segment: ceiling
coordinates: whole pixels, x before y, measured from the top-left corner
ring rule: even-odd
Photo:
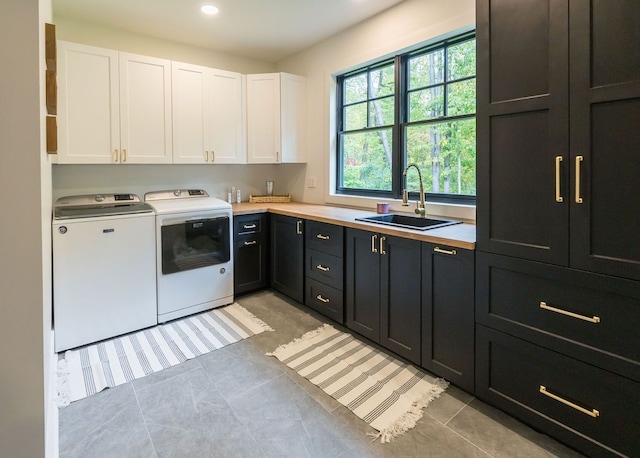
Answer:
[[[205,48],[240,56],[275,63],[377,14],[404,0],[52,0],[54,15],[66,17]],[[219,8],[219,14],[212,16],[205,15],[199,11],[202,4],[212,4]]]

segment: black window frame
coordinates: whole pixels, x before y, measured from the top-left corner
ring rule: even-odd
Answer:
[[[345,73],[338,75],[336,79],[336,154],[337,161],[336,174],[336,194],[344,196],[357,196],[393,199],[401,199],[404,181],[402,174],[407,165],[405,151],[406,138],[405,133],[406,126],[422,125],[468,119],[477,119],[477,110],[470,114],[440,117],[417,121],[409,121],[408,102],[410,93],[415,91],[442,85],[444,93],[444,104],[446,108],[448,94],[447,87],[452,84],[477,78],[477,70],[474,75],[447,81],[448,62],[447,51],[449,47],[476,38],[475,29],[448,38],[439,40],[415,50],[398,54]],[[342,134],[347,133],[351,134],[362,132],[380,130],[379,126],[344,131],[344,107],[351,104],[344,104],[344,79],[362,74],[366,74],[390,63],[394,63],[395,81],[395,110],[394,123],[390,126],[392,131],[392,185],[390,190],[382,190],[347,188],[342,187],[344,158],[342,148]],[[424,87],[409,89],[409,59],[438,50],[443,48],[445,54],[444,67],[444,82]],[[425,192],[427,201],[439,203],[476,204],[476,195],[450,194]],[[419,197],[418,192],[410,192],[409,198],[416,201]],[[367,110],[369,110],[370,95],[368,90],[367,99]]]

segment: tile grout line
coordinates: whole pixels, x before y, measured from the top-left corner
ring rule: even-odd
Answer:
[[[475,443],[452,428],[448,424],[461,412],[468,407],[471,402],[477,398],[473,397],[450,418],[442,425],[458,436],[472,445],[476,448],[484,453],[490,457],[494,456]]]
[[[444,421],[443,425],[447,426],[450,421],[451,421],[471,403],[475,398],[476,397],[472,397],[468,402],[464,403],[464,405],[456,412],[445,422]]]
[[[158,454],[156,449],[155,444],[150,434],[150,432],[148,426],[146,417],[143,412],[140,403],[138,396],[137,389],[136,391],[135,387],[132,382],[131,382],[134,395],[136,402],[137,405],[144,422],[145,428],[146,431],[156,458],[158,458]]]

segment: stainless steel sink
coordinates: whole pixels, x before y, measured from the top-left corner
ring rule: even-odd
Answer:
[[[356,218],[356,220],[411,229],[418,230],[428,230],[462,223],[461,221],[429,218],[424,218],[416,216],[397,214],[384,214],[380,215]]]

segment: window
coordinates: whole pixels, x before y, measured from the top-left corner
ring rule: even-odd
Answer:
[[[338,163],[337,192],[343,194],[377,196],[400,198],[405,184],[402,173],[408,164],[415,163],[421,168],[427,199],[445,201],[474,201],[476,192],[475,135],[476,83],[475,34],[469,33],[338,76]],[[407,174],[406,187],[411,190],[419,189],[418,175],[412,172]]]

